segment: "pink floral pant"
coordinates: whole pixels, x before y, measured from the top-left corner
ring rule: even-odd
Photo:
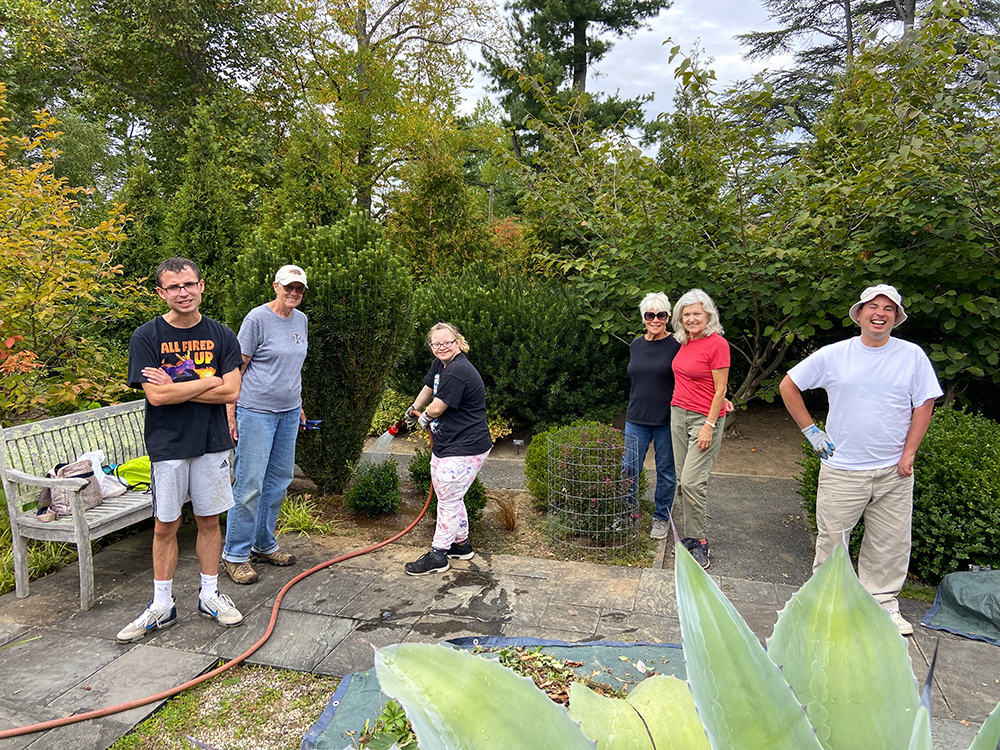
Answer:
[[[437,520],[432,545],[435,549],[448,550],[454,542],[467,540],[469,529],[468,512],[463,498],[490,454],[490,450],[478,455],[440,458],[431,455],[431,477],[437,500]]]

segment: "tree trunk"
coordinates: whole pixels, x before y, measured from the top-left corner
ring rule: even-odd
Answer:
[[[369,177],[372,160],[372,134],[369,127],[359,138],[356,163],[355,188],[357,207],[367,214],[371,212],[372,198],[372,190]],[[371,36],[367,26],[367,14],[365,5],[360,3],[356,20],[356,41],[359,53],[359,61],[355,69],[358,88],[358,101],[362,111],[368,100],[370,92],[366,84],[367,65],[365,61],[367,53],[371,45]]]
[[[583,94],[586,90],[587,70],[588,66],[587,51],[587,33],[588,21],[582,18],[578,18],[574,20],[573,37],[573,82],[572,87],[575,92]]]
[[[903,24],[904,30],[904,36],[908,35],[915,29],[916,0],[893,0],[900,20]]]
[[[846,61],[846,63],[849,65],[854,53],[853,24],[851,0],[843,0],[845,16]]]

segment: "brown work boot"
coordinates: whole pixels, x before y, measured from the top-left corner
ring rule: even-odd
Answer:
[[[278,549],[274,552],[269,554],[259,553],[258,552],[252,553],[251,558],[256,562],[266,562],[279,567],[285,567],[293,565],[296,559],[294,555]]]
[[[258,575],[249,562],[235,563],[223,560],[224,569],[235,584],[246,585],[255,583],[258,579]]]

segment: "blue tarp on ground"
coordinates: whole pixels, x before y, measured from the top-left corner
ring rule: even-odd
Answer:
[[[576,673],[614,686],[635,685],[646,676],[635,667],[639,660],[659,674],[670,674],[686,680],[686,673],[681,646],[674,644],[627,643],[609,641],[577,643],[529,638],[510,638],[486,636],[448,640],[446,645],[469,650],[476,648],[540,647],[543,652],[565,661],[582,662],[581,666],[573,668]],[[302,750],[341,750],[352,745],[350,732],[360,733],[367,721],[375,721],[388,699],[381,693],[374,668],[364,672],[355,673],[344,678],[321,716],[306,734],[301,745]]]
[[[946,576],[938,586],[933,606],[922,619],[921,624],[929,628],[948,632],[1000,646],[1000,570],[981,571],[952,573]]]

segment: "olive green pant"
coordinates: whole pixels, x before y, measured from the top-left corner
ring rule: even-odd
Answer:
[[[682,504],[683,512],[684,538],[707,539],[707,493],[709,476],[718,458],[724,426],[724,418],[721,414],[716,422],[710,447],[702,452],[697,445],[697,435],[706,421],[706,416],[672,405],[671,410],[671,436],[677,482],[677,491]]]

